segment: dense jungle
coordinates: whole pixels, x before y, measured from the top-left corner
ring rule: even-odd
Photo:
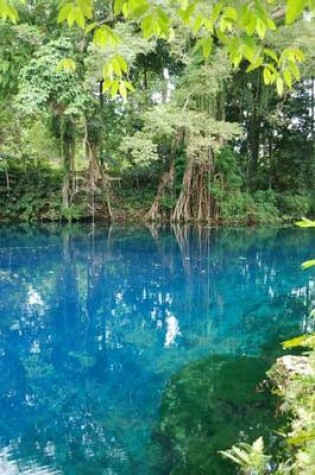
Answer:
[[[177,19],[172,2],[164,2],[155,24],[150,16],[138,26],[137,20],[147,12],[141,2],[133,2],[138,16],[128,21],[123,15],[115,12],[119,6],[97,0],[94,10],[95,23],[83,30],[79,10],[59,12],[59,2],[36,0],[23,5],[16,1],[19,20],[10,21],[10,10],[3,10],[4,21],[0,24],[0,204],[0,219],[4,222],[15,221],[132,220],[242,224],[290,222],[302,216],[313,217],[315,210],[314,182],[315,172],[314,148],[314,30],[311,17],[299,16],[293,24],[287,25],[274,5],[278,31],[260,25],[267,14],[259,11],[261,1],[254,7],[239,1],[239,16],[249,33],[242,44],[232,44],[231,29],[238,13],[236,1],[233,8],[218,4],[216,14],[221,23],[210,43],[205,23],[196,7],[213,8],[202,2],[192,2],[188,9],[182,6],[182,24]],[[255,44],[247,39],[256,34],[263,39],[264,59],[258,57]],[[174,22],[171,37],[166,39],[163,28],[169,16]],[[274,65],[289,63],[289,68],[277,79]],[[186,23],[193,17],[193,29]]]

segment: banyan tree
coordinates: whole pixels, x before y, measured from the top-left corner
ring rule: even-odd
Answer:
[[[216,177],[215,160],[215,151],[241,132],[238,125],[224,121],[225,114],[223,98],[229,74],[229,70],[225,56],[217,57],[213,63],[195,68],[193,64],[189,66],[181,79],[170,102],[156,105],[144,114],[143,119],[144,127],[134,135],[124,140],[123,149],[131,153],[135,162],[139,163],[140,160],[148,165],[153,160],[164,160],[165,170],[161,178],[155,198],[145,218],[149,221],[169,220],[173,222],[205,222],[216,220],[218,211],[216,200],[212,190],[213,183],[221,177]]]

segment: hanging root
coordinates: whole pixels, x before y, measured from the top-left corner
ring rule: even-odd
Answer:
[[[174,178],[175,171],[174,164],[172,161],[171,165],[170,170],[164,173],[160,182],[156,196],[152,204],[150,210],[146,214],[144,218],[147,221],[152,222],[157,221],[161,221],[165,220],[167,212],[163,208],[162,204],[162,200],[164,196],[167,189],[172,189],[173,182]]]
[[[209,222],[213,217],[215,205],[215,201],[210,191],[209,180],[210,175],[212,172],[212,163],[208,162],[200,161],[192,157],[190,157],[187,164],[182,183],[182,189],[171,217],[171,221],[176,222]]]

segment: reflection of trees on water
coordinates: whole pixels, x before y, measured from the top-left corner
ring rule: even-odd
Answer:
[[[297,267],[308,255],[312,238],[307,234],[297,236],[294,232],[239,230],[210,230],[206,228],[175,227],[172,234],[166,229],[145,230],[114,228],[79,228],[74,232],[67,228],[41,232],[25,230],[24,235],[0,230],[0,242],[5,243],[0,250],[0,308],[1,312],[0,355],[1,386],[0,403],[6,418],[0,423],[1,446],[10,446],[24,464],[33,457],[43,466],[65,467],[64,473],[70,474],[72,464],[81,473],[102,473],[100,467],[113,469],[120,473],[138,473],[145,444],[148,439],[165,382],[173,372],[190,362],[210,353],[226,353],[258,352],[261,345],[273,335],[294,334],[302,324],[307,325],[306,316],[314,296],[314,284],[310,282],[306,273],[297,275]]]

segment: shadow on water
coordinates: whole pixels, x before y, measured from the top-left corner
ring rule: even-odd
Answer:
[[[146,474],[227,473],[231,469],[217,455],[217,450],[227,448],[244,432],[251,440],[280,421],[273,419],[274,407],[266,393],[257,393],[255,388],[279,350],[278,342],[312,327],[307,315],[315,296],[315,286],[309,275],[299,270],[299,264],[311,255],[314,244],[314,234],[297,230],[179,228],[96,227],[79,225],[74,227],[46,226],[40,228],[0,227],[0,474],[105,475]]]

